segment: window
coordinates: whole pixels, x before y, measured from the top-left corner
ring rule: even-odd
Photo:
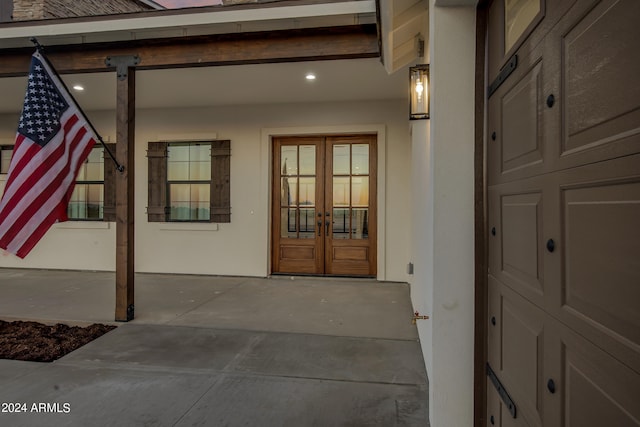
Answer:
[[[109,159],[105,167],[104,160],[104,149],[101,145],[93,148],[88,157],[81,167],[76,178],[76,185],[70,199],[67,212],[68,218],[72,220],[115,221],[115,189],[114,174],[115,168]],[[7,174],[14,147],[7,145],[0,145],[0,174]],[[115,144],[106,144],[111,152],[115,152]],[[0,181],[0,196],[4,188],[4,183]]]
[[[169,208],[168,221],[209,221],[210,217],[211,162],[211,143],[169,143],[167,150],[167,204]]]
[[[169,142],[149,142],[148,150],[149,176],[148,203],[147,212],[149,222],[230,222],[230,189],[229,185],[230,141],[217,141]]]
[[[70,220],[102,220],[104,215],[104,150],[102,146],[94,147],[85,161],[80,168],[76,180],[76,184],[69,202],[67,213]]]
[[[532,29],[531,25],[536,19],[541,20],[543,5],[541,0],[505,0],[505,53],[507,53],[525,33],[530,33]]]
[[[0,174],[6,174],[8,173],[10,161],[13,153],[14,145],[6,145],[4,146],[0,146]]]

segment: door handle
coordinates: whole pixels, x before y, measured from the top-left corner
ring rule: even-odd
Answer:
[[[329,235],[329,230],[330,222],[328,219],[325,223],[326,236],[328,237]]]
[[[322,222],[320,219],[317,223],[318,227],[318,236],[321,236],[322,230]]]

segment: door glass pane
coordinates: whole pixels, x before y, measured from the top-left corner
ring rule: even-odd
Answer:
[[[536,17],[540,11],[540,0],[505,0],[505,54],[510,49],[525,31],[529,25]]]
[[[297,233],[296,208],[281,208],[281,238],[297,238]]]
[[[297,146],[281,146],[281,175],[289,175],[289,176],[298,174],[297,159]]]
[[[301,145],[299,157],[300,157],[300,175],[315,175],[316,173],[315,169],[316,165],[316,145]]]
[[[347,208],[345,209],[333,209],[333,239],[349,239],[349,209]]]
[[[300,208],[300,229],[299,238],[304,239],[311,239],[315,238],[316,229],[315,210],[314,208]]]
[[[349,185],[350,179],[349,177],[333,177],[333,206],[349,206],[350,196],[350,189]]]
[[[369,175],[369,144],[352,144],[352,175]]]
[[[299,206],[307,205],[305,206],[311,206],[315,205],[315,189],[316,179],[312,177],[300,177],[299,180]]]
[[[283,177],[281,187],[281,206],[292,206],[297,204],[297,178],[293,177]]]
[[[368,208],[356,208],[352,210],[352,218],[351,239],[368,239]]]
[[[337,145],[333,145],[333,175],[346,175],[350,174],[350,145]]]
[[[352,206],[368,206],[369,196],[369,177],[357,177],[353,176],[352,179]]]

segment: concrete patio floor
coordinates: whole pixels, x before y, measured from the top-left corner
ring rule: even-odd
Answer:
[[[106,272],[90,272],[0,269],[0,319],[72,324],[107,323],[118,324],[118,328],[51,364],[0,359],[0,402],[7,411],[17,403],[28,411],[20,413],[0,412],[0,426],[412,426],[428,426],[428,385],[416,327],[410,323],[412,312],[407,284],[357,279],[330,279],[280,276],[264,278],[136,274],[135,319],[127,323],[113,322],[115,305],[115,274]],[[48,412],[32,411],[34,404]]]

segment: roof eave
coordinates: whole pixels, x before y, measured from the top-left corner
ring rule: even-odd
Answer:
[[[0,49],[32,46],[29,39],[36,36],[42,45],[59,45],[191,36],[244,32],[352,25],[371,23],[376,21],[376,9],[375,0],[328,1],[308,0],[287,1],[222,7],[218,6],[180,10],[168,10],[114,15],[34,21],[15,22],[0,24]]]

